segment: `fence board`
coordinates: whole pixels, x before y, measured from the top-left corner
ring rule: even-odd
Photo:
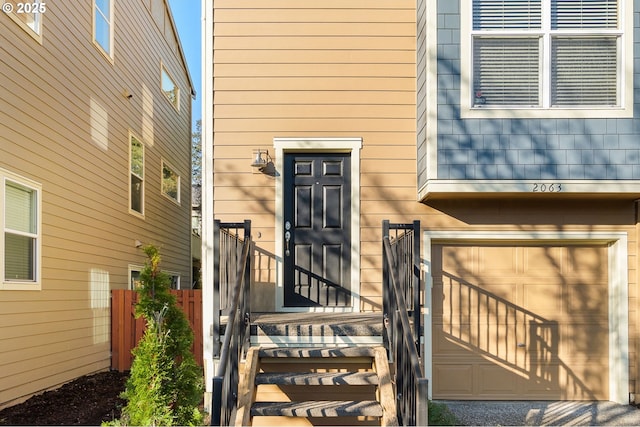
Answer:
[[[117,370],[121,372],[130,370],[132,361],[132,350],[143,336],[146,325],[144,319],[135,317],[135,305],[138,299],[138,293],[132,290],[111,290],[111,309],[111,369]],[[198,290],[171,290],[172,294],[176,295],[178,305],[183,311],[188,319],[194,335],[194,343],[192,349],[196,362],[202,367],[202,292]]]

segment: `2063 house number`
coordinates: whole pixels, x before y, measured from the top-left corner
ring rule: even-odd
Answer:
[[[563,191],[562,184],[560,183],[533,183],[531,192],[546,193],[557,193]]]

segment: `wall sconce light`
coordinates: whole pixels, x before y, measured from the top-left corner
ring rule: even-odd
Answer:
[[[253,155],[254,153],[253,160],[251,166],[254,170],[263,171],[267,166],[269,162],[269,155],[267,150],[255,149],[257,150],[253,150]]]

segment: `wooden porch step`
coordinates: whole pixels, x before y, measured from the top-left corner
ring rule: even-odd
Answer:
[[[307,346],[311,347],[340,345],[345,346],[363,345],[368,346],[382,344],[383,328],[383,319],[381,313],[251,313],[251,339],[252,345],[261,346],[285,346],[298,347]]]
[[[397,426],[395,401],[385,348],[379,347],[326,347],[316,348],[306,347],[252,348],[248,351],[245,366],[245,371],[240,384],[236,425],[282,425],[285,419],[306,418],[305,422],[325,418],[348,420],[350,425],[362,422],[369,425],[373,422],[382,426]]]
[[[359,385],[379,385],[379,380],[377,374],[370,372],[311,373],[284,372],[282,373],[263,373],[257,374],[255,384],[258,385],[264,385],[268,384],[275,385],[305,385],[309,386],[318,385],[350,385],[354,386]]]
[[[347,417],[358,416],[381,417],[383,413],[382,407],[379,402],[375,401],[306,401],[302,402],[257,402],[252,405],[251,412],[251,416],[279,416],[302,417]]]
[[[259,351],[259,357],[264,358],[329,358],[342,357],[346,358],[361,357],[375,357],[375,350],[370,347],[340,347],[318,348],[294,348],[282,347],[280,348],[261,348]]]

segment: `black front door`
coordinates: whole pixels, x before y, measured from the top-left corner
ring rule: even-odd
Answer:
[[[284,161],[284,252],[284,306],[289,307],[351,307],[350,283],[351,253],[351,207],[350,154],[299,153],[301,154],[286,154]]]

